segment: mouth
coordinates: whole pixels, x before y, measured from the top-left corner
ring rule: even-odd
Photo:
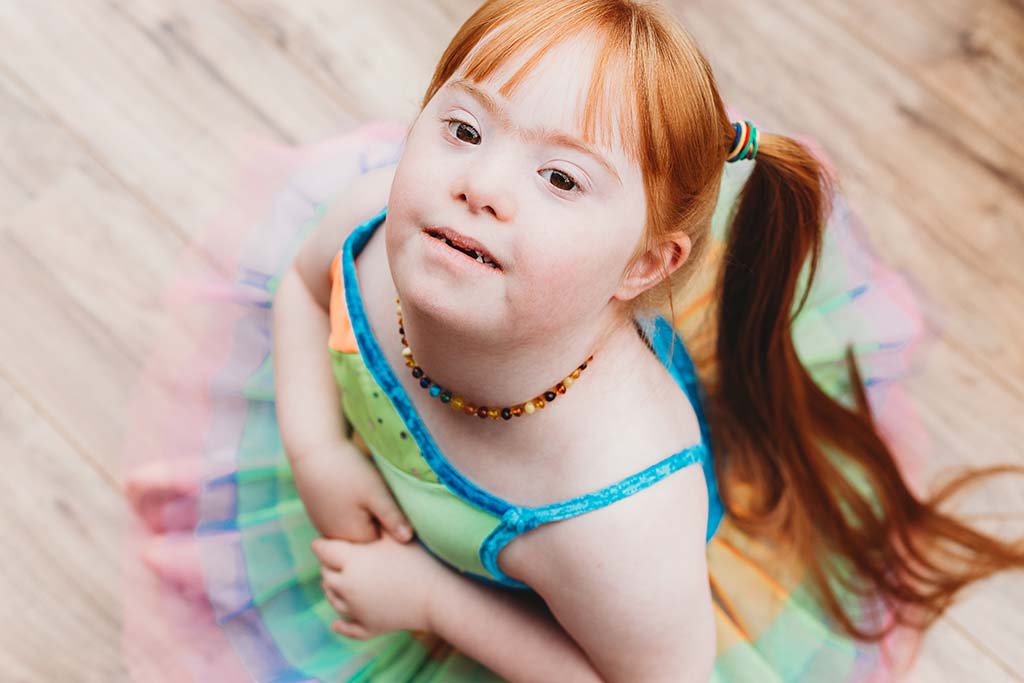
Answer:
[[[428,236],[443,242],[452,248],[466,255],[481,264],[499,271],[502,270],[501,266],[493,256],[479,243],[448,228],[441,227],[433,228],[423,230]]]

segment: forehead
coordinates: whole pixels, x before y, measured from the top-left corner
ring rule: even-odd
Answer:
[[[625,80],[616,68],[606,68],[600,73],[596,66],[609,66],[602,52],[602,40],[595,36],[561,40],[548,46],[536,41],[507,56],[488,73],[481,76],[481,56],[502,52],[491,36],[486,37],[477,44],[445,85],[446,90],[470,90],[456,86],[459,82],[472,84],[477,90],[489,95],[495,104],[502,108],[512,123],[521,130],[543,130],[549,133],[565,133],[603,152],[620,158],[627,157],[622,132],[629,127],[629,108],[625,103],[631,101],[624,90]],[[604,78],[594,78],[599,72]]]

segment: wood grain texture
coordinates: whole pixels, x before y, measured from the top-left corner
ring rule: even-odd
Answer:
[[[0,678],[13,681],[122,680],[128,677],[117,642],[120,627],[118,537],[128,513],[121,499],[118,450],[136,375],[161,327],[160,296],[185,245],[203,230],[228,193],[253,137],[291,144],[315,141],[371,117],[405,122],[414,116],[435,62],[460,23],[478,6],[477,0],[396,0],[371,6],[351,0],[237,0],[33,2],[14,0],[0,5],[0,137],[0,284],[10,296],[0,297],[0,449],[10,472],[0,506],[9,524],[0,546],[6,556],[0,595],[9,608],[0,619]],[[1024,152],[1011,136],[1024,122],[1024,8],[1012,0],[811,1],[667,0],[711,59],[725,101],[766,131],[802,135],[819,143],[878,252],[910,278],[921,295],[932,342],[907,384],[931,441],[929,471],[938,476],[955,467],[1024,460],[1024,231]],[[911,681],[1024,681],[1024,579],[1018,571],[973,586],[928,637]],[[1010,538],[1024,533],[1024,482],[1007,478],[987,484],[958,501],[958,510],[978,516],[982,527]],[[137,681],[163,664],[157,632],[131,663]]]
[[[6,523],[0,546],[4,559],[0,575],[0,598],[5,606],[0,629],[0,670],[7,681],[111,681],[122,676],[119,653],[120,599],[118,588],[118,533],[126,508],[115,489],[75,452],[63,435],[48,422],[47,415],[24,399],[12,385],[0,378],[0,432],[3,436],[5,474],[0,497],[0,510]]]
[[[888,3],[877,0],[855,3],[826,0],[816,4],[822,12],[832,17],[868,48],[879,55],[978,124],[998,136],[1008,122],[1024,120],[1024,101],[1019,91],[1024,78],[1024,13],[1019,2],[996,0],[981,2],[970,0],[949,0],[931,3]],[[1020,148],[1010,145],[1007,151],[1022,157]]]

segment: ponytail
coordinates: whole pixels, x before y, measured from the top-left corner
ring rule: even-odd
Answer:
[[[924,629],[941,616],[961,587],[1003,569],[1024,567],[1024,545],[1003,542],[976,531],[937,509],[940,503],[970,482],[995,473],[1024,470],[1010,465],[965,471],[926,501],[918,500],[908,488],[889,449],[875,428],[853,353],[848,347],[846,358],[856,405],[851,409],[822,391],[798,359],[790,324],[804,304],[816,271],[834,182],[819,161],[802,145],[789,137],[762,133],[755,165],[737,202],[717,287],[716,371],[708,383],[708,413],[716,454],[715,463],[723,505],[740,530],[767,535],[782,544],[806,567],[820,602],[846,633],[861,640],[879,641],[899,624]],[[881,600],[892,610],[889,625],[871,630],[845,611],[840,596],[849,593]],[[809,260],[809,278],[796,306],[801,269]],[[846,473],[853,466],[868,488],[856,488]]]

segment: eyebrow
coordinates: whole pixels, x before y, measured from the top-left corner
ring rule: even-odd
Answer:
[[[450,88],[460,90],[477,99],[490,115],[496,118],[507,128],[516,128],[525,139],[538,139],[556,145],[574,149],[592,158],[621,184],[621,180],[613,165],[599,153],[596,148],[563,131],[556,130],[543,126],[531,129],[522,129],[514,126],[502,107],[494,97],[470,81],[463,79],[453,81],[449,84]]]

